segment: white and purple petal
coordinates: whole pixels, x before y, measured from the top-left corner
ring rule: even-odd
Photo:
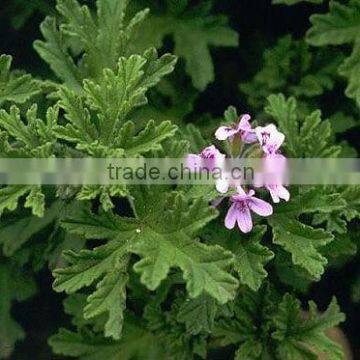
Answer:
[[[225,140],[232,136],[233,136],[238,132],[237,129],[232,128],[232,127],[225,126],[221,126],[216,130],[215,135],[215,137],[219,140]]]
[[[228,181],[224,179],[220,179],[216,181],[215,185],[218,192],[222,193],[226,193],[228,190],[230,185]]]
[[[228,210],[227,214],[225,218],[225,227],[229,229],[233,229],[237,220],[237,212],[238,214],[237,204],[235,203],[233,203]]]
[[[265,201],[255,197],[251,197],[247,202],[250,209],[257,214],[261,216],[268,216],[272,215],[273,211],[273,209],[272,205]]]
[[[198,170],[201,165],[202,161],[202,159],[200,155],[194,154],[188,154],[185,161],[185,165],[189,168],[191,172],[194,172]]]
[[[250,122],[251,116],[248,114],[244,114],[243,116],[242,114],[240,121],[238,125],[238,131],[242,130],[245,131],[250,131],[252,130],[249,120]]]
[[[282,199],[286,201],[289,201],[290,197],[290,194],[288,190],[282,185],[267,185],[266,188],[268,189],[274,203],[279,203],[281,198]]]
[[[250,210],[246,204],[242,205],[238,204],[237,219],[238,226],[241,231],[245,233],[247,233],[251,231],[253,227],[252,219],[251,215]]]

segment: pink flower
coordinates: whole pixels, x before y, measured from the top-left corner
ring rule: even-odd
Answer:
[[[186,160],[186,166],[193,172],[198,172],[206,169],[212,173],[216,168],[222,168],[225,159],[225,155],[220,152],[214,145],[211,145],[202,150],[201,154],[188,154]],[[221,189],[222,191],[222,186]]]
[[[255,131],[257,138],[264,152],[268,155],[276,153],[281,146],[284,141],[285,137],[284,133],[279,132],[274,124],[271,124],[264,127],[256,127]]]
[[[290,194],[288,190],[281,184],[275,184],[271,185],[266,185],[265,187],[269,192],[274,203],[279,203],[281,198],[282,199],[286,201],[289,201],[290,197]]]
[[[208,166],[210,170],[216,166],[221,164],[225,159],[225,155],[220,152],[213,144],[203,149],[200,154],[188,154],[186,160],[186,165],[193,171],[197,171],[200,166]]]
[[[274,203],[280,202],[280,199],[284,199],[285,201],[289,201],[290,195],[287,189],[283,185],[286,178],[287,172],[287,161],[286,157],[281,154],[277,153],[267,154],[263,159],[263,169],[265,172],[265,180],[264,184],[266,189],[269,191],[271,196]]]
[[[251,127],[249,120],[251,119],[250,115],[246,114],[241,116],[240,122],[236,125],[232,126],[222,126],[217,129],[215,133],[215,137],[219,140],[225,140],[229,138],[232,140],[235,135],[240,134],[241,139],[245,143],[252,143],[256,141],[256,136],[255,132]]]
[[[283,185],[285,174],[286,174],[287,160],[284,156],[279,153],[279,149],[283,143],[285,138],[284,134],[278,131],[275,125],[271,124],[264,127],[257,127],[255,130],[256,134],[262,148],[265,153],[265,157],[263,159],[263,178],[261,181],[257,178],[255,186],[264,186],[269,191],[274,203],[279,203],[281,198],[289,202],[290,194],[288,191]],[[262,182],[262,184],[258,183]]]
[[[231,205],[225,218],[225,227],[232,230],[237,222],[239,228],[242,232],[247,233],[251,231],[253,226],[251,214],[250,210],[261,216],[269,216],[273,213],[273,209],[271,205],[263,200],[257,198],[253,196],[255,194],[254,190],[250,190],[247,194],[241,187],[238,187],[238,194],[231,197],[232,205]]]

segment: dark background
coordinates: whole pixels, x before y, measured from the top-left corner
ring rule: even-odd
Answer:
[[[217,49],[213,51],[216,73],[216,81],[207,88],[196,101],[195,114],[210,113],[214,116],[220,116],[229,104],[239,106],[245,103],[245,97],[237,90],[240,82],[249,80],[261,67],[262,53],[264,48],[273,45],[278,37],[290,33],[296,38],[303,38],[306,30],[310,27],[309,17],[312,13],[326,11],[328,5],[318,6],[302,4],[290,7],[282,6],[272,6],[270,1],[260,0],[234,0],[222,1],[218,0],[213,11],[227,14],[231,25],[240,35],[239,49]],[[17,360],[26,359],[50,359],[55,358],[47,344],[47,338],[61,326],[69,326],[69,320],[63,312],[62,302],[63,296],[52,291],[52,277],[50,271],[44,270],[37,275],[38,293],[35,297],[14,307],[13,316],[22,325],[27,335],[27,339],[19,344],[11,359]],[[13,56],[13,67],[27,70],[37,76],[47,76],[49,70],[32,48],[32,42],[36,39],[40,39],[39,25],[44,17],[44,13],[48,13],[48,8],[36,10],[20,29],[15,29],[10,21],[17,11],[14,0],[0,0],[0,54],[9,54]],[[351,301],[350,287],[360,270],[358,256],[341,268],[328,270],[319,283],[313,285],[308,297],[303,297],[303,300],[314,299],[319,305],[320,309],[324,309],[329,303],[333,294],[337,297],[342,311],[346,313],[347,321],[341,326],[352,345],[356,360],[360,358],[360,307]],[[354,146],[358,146],[359,133],[358,128],[346,134],[345,138]],[[213,354],[212,359],[229,359],[229,354]],[[334,99],[329,98],[327,106],[331,109]],[[54,8],[54,1],[48,1],[50,8]],[[351,227],[359,227],[354,222]],[[326,116],[327,107],[323,109]]]

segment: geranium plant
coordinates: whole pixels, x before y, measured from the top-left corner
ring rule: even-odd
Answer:
[[[282,359],[350,359],[349,354],[359,350],[354,318],[360,290],[357,251],[359,229],[360,185],[297,185],[285,183],[279,173],[289,158],[357,158],[356,150],[360,100],[360,1],[345,2],[308,0],[274,0],[271,9],[298,16],[297,9],[321,13],[310,16],[311,28],[300,28],[303,38],[281,32],[269,40],[267,30],[259,26],[262,43],[256,42],[246,29],[246,19],[267,10],[254,11],[239,2],[168,0],[99,0],[95,1],[57,0],[53,7],[40,1],[28,8],[28,2],[20,0],[5,10],[9,28],[15,24],[22,35],[36,14],[49,14],[40,25],[41,39],[34,40],[33,47],[38,56],[36,67],[8,55],[0,55],[0,158],[183,158],[190,168],[203,161],[210,167],[229,159],[258,159],[277,174],[275,181],[257,179],[252,183],[220,180],[213,184],[85,184],[81,185],[1,184],[0,192],[0,358],[93,359]],[[332,291],[331,275],[346,285]],[[343,325],[345,341],[330,335]],[[13,61],[30,72],[14,69]],[[250,11],[239,20],[236,15]],[[43,332],[34,324],[44,324]]]

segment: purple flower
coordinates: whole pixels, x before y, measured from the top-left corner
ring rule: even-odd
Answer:
[[[272,124],[262,127],[256,127],[255,131],[257,138],[264,152],[268,155],[275,154],[281,146],[285,139],[285,135],[277,130],[276,126]]]
[[[232,140],[236,134],[240,134],[241,140],[245,143],[251,143],[255,142],[257,138],[255,132],[248,121],[252,118],[247,114],[241,116],[240,122],[238,124],[234,124],[234,126],[222,126],[217,129],[215,133],[215,137],[219,140],[225,140],[229,138]]]
[[[281,198],[282,199],[286,201],[289,201],[290,197],[290,194],[288,190],[281,184],[274,184],[272,185],[266,185],[265,187],[269,192],[271,196],[274,203],[279,203]]]
[[[213,144],[203,149],[200,154],[188,154],[186,159],[186,163],[187,167],[189,167],[191,171],[198,171],[200,167],[207,168],[211,171],[217,166],[222,166],[222,164],[225,159],[225,155],[220,152]]]
[[[257,127],[255,130],[257,137],[266,156],[263,159],[263,179],[257,179],[254,186],[264,186],[269,191],[274,203],[279,203],[281,198],[288,202],[290,196],[288,190],[283,185],[284,177],[286,172],[287,164],[287,159],[278,152],[285,138],[284,134],[278,131],[275,125],[271,124],[264,127]]]
[[[271,205],[263,200],[257,198],[253,196],[255,194],[254,190],[250,190],[247,194],[241,187],[238,187],[238,194],[231,197],[232,205],[231,205],[225,218],[225,227],[232,230],[237,222],[239,228],[242,232],[247,233],[251,231],[253,226],[252,219],[250,210],[261,216],[269,216],[273,213],[273,209]]]
[[[196,172],[200,171],[205,170],[212,172],[217,168],[223,168],[223,163],[225,159],[225,155],[220,152],[214,145],[211,145],[202,150],[201,154],[189,154],[186,159],[186,165],[192,172]],[[216,183],[216,187],[219,192],[226,192],[222,183],[219,179]]]
[[[280,202],[280,199],[284,199],[285,201],[289,201],[290,195],[287,189],[283,185],[286,178],[287,168],[287,161],[286,157],[278,153],[266,155],[263,159],[263,168],[265,171],[265,188],[269,191],[271,196],[274,203]]]

